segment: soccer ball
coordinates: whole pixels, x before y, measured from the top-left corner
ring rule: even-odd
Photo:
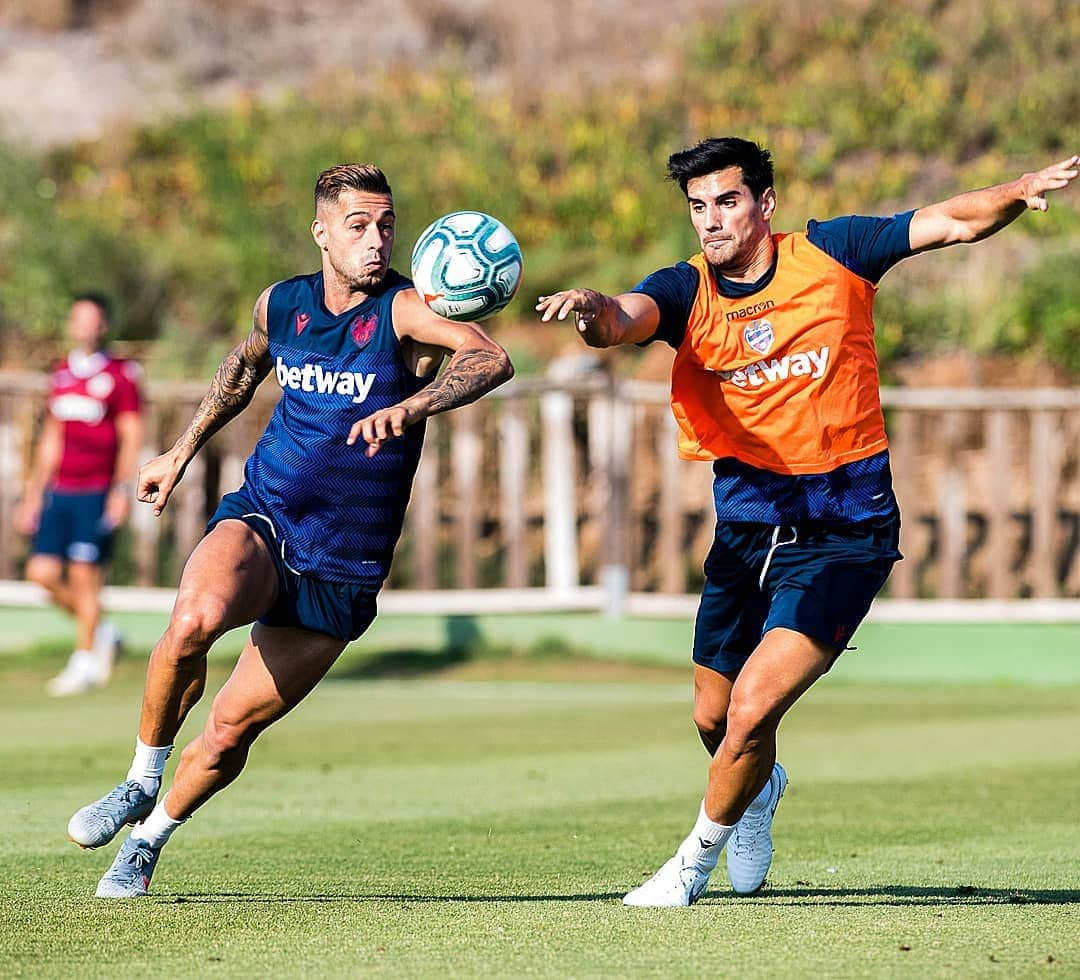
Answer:
[[[443,216],[428,226],[416,242],[411,257],[412,278],[417,292],[428,307],[441,316],[452,320],[469,321],[488,318],[502,310],[512,299],[520,282],[523,266],[521,250],[514,236],[504,224],[492,216],[477,211],[460,211]]]

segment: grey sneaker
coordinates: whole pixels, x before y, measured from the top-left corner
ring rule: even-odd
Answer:
[[[772,862],[773,846],[771,831],[773,817],[787,784],[787,774],[779,763],[775,763],[765,790],[737,823],[727,844],[727,864],[730,882],[737,895],[750,895],[757,891],[763,884]]]
[[[157,862],[160,855],[161,847],[154,847],[145,841],[130,836],[121,846],[111,866],[99,882],[96,892],[97,898],[138,898],[146,895]]]
[[[149,814],[155,806],[156,797],[147,794],[140,783],[134,780],[129,780],[120,784],[104,797],[78,810],[69,821],[68,832],[70,839],[83,848],[97,848],[110,842],[125,825],[136,823]]]

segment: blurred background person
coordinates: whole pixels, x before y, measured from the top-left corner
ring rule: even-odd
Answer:
[[[25,577],[46,589],[54,603],[75,618],[75,648],[63,670],[46,685],[52,696],[75,695],[107,684],[122,640],[114,624],[102,618],[100,597],[115,532],[129,515],[132,481],[142,440],[141,398],[138,385],[139,367],[135,362],[115,357],[106,350],[109,316],[109,301],[98,293],[82,293],[73,299],[68,318],[68,334],[73,350],[50,374],[46,417],[16,518],[18,530],[33,537]]]

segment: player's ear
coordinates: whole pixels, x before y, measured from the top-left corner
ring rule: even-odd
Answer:
[[[773,187],[768,187],[763,192],[760,201],[760,205],[764,221],[769,221],[775,212],[776,204],[776,195]]]
[[[317,216],[313,221],[311,227],[311,231],[314,241],[321,250],[326,250],[326,244],[327,233],[325,227]]]

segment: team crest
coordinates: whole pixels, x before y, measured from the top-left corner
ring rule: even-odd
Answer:
[[[363,347],[369,342],[375,331],[378,324],[378,318],[376,314],[371,314],[367,316],[357,316],[352,322],[350,328],[350,333],[353,340],[358,347]]]
[[[295,323],[296,336],[300,336],[309,323],[311,318],[310,314],[304,312],[296,314]]]
[[[773,343],[774,339],[772,324],[766,319],[755,319],[744,330],[744,338],[747,344],[758,353],[763,355],[768,353]]]

